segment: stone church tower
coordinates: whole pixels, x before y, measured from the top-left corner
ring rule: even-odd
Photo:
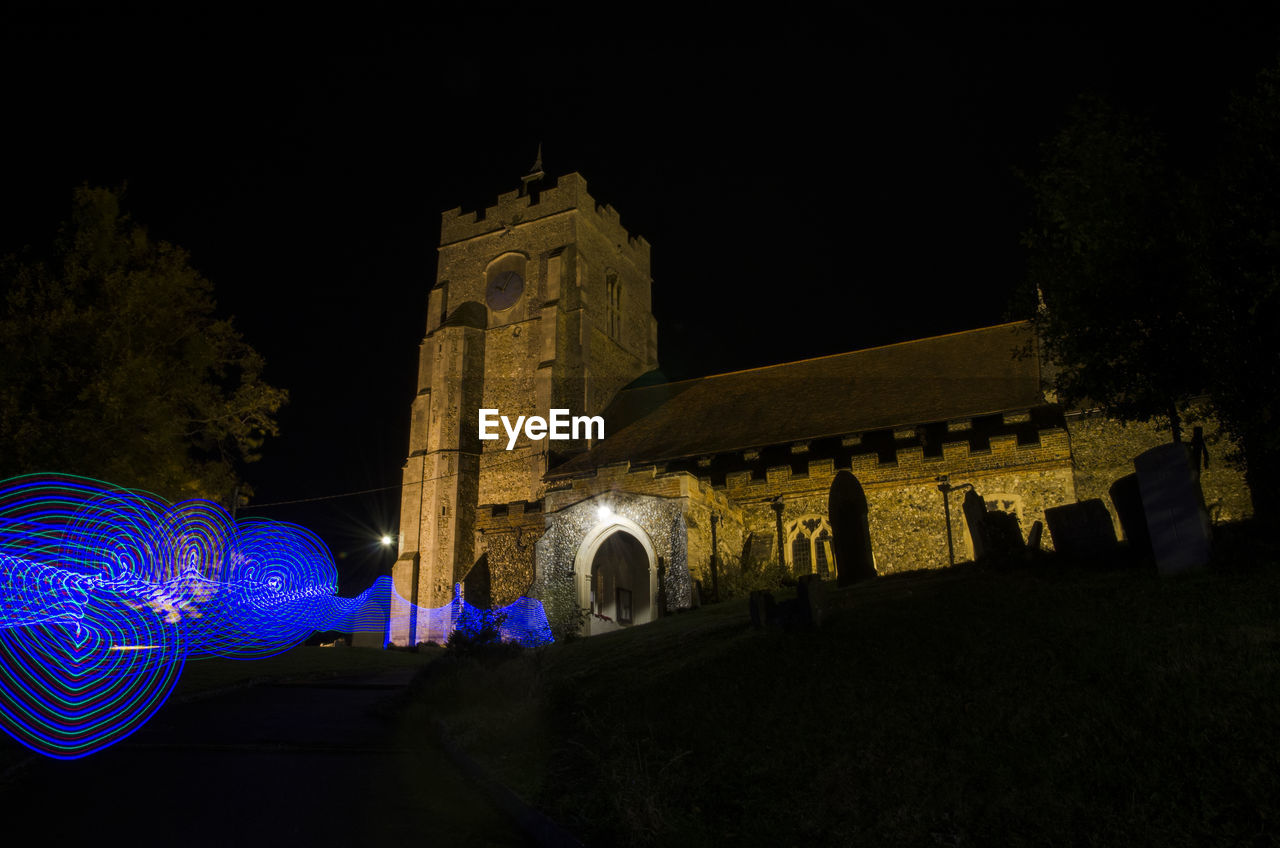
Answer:
[[[544,184],[539,159],[519,190],[500,195],[496,205],[468,214],[458,208],[442,213],[437,282],[430,293],[426,332],[419,351],[417,394],[412,404],[409,452],[403,471],[399,556],[392,572],[397,595],[422,609],[448,604],[454,584],[465,580],[483,553],[485,527],[477,527],[477,506],[486,505],[485,515],[528,515],[530,526],[508,533],[521,550],[528,550],[528,568],[519,567],[520,557],[504,556],[502,566],[513,572],[500,577],[520,595],[532,579],[532,540],[521,536],[522,529],[540,534],[544,476],[550,466],[592,447],[590,442],[531,440],[522,434],[511,451],[505,434],[496,441],[478,439],[478,409],[494,409],[514,422],[519,415],[547,417],[551,408],[568,409],[571,415],[599,415],[621,387],[657,366],[656,323],[651,313],[650,245],[622,228],[617,211],[590,198],[585,180],[575,173]],[[389,637],[397,645],[444,639],[393,596]]]

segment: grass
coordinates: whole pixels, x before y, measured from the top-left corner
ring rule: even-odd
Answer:
[[[441,717],[456,738],[512,787],[592,844],[1136,845],[1272,845],[1280,815],[1280,569],[1274,551],[1236,539],[1220,546],[1216,571],[1170,579],[1140,572],[1095,572],[1054,565],[1002,574],[960,570],[886,578],[835,593],[837,610],[819,632],[752,631],[744,601],[725,603],[627,631],[532,652],[505,662],[439,660],[424,675],[414,708]]]

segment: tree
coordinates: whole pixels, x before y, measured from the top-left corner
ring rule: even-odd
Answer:
[[[1204,393],[1203,372],[1193,341],[1193,322],[1189,308],[1198,277],[1183,204],[1187,181],[1168,166],[1162,139],[1141,122],[1090,98],[1077,102],[1066,128],[1044,147],[1045,167],[1028,180],[1036,207],[1036,225],[1023,236],[1029,251],[1029,280],[1042,300],[1035,320],[1045,355],[1056,365],[1055,389],[1066,404],[1097,403],[1121,420],[1167,419],[1175,442],[1180,439],[1182,411],[1190,399]]]
[[[1203,237],[1206,284],[1203,294],[1201,351],[1214,363],[1211,397],[1214,412],[1238,441],[1257,516],[1280,519],[1280,346],[1275,339],[1280,328],[1280,134],[1280,65],[1260,72],[1252,91],[1232,97],[1224,122],[1225,134],[1204,191]]]
[[[1044,147],[1044,167],[1026,180],[1035,203],[1035,224],[1023,237],[1029,252],[1029,283],[1041,299],[1035,323],[1047,358],[1056,365],[1055,388],[1064,403],[1094,402],[1122,421],[1167,420],[1173,441],[1181,441],[1182,421],[1192,401],[1203,399],[1237,445],[1235,456],[1244,466],[1257,516],[1276,516],[1275,478],[1280,447],[1275,428],[1280,392],[1280,351],[1273,340],[1280,323],[1276,284],[1280,255],[1280,176],[1274,145],[1280,136],[1280,73],[1263,74],[1258,92],[1236,100],[1224,125],[1224,141],[1216,163],[1200,163],[1195,178],[1176,169],[1161,136],[1147,125],[1093,98],[1079,101],[1066,128]]]
[[[216,318],[211,283],[191,267],[187,252],[167,242],[150,240],[146,231],[121,212],[118,192],[84,186],[74,192],[72,219],[63,227],[47,260],[9,257],[0,273],[7,294],[0,306],[0,477],[43,471],[76,473],[153,491],[173,500],[201,496],[228,504],[241,479],[240,464],[254,461],[265,437],[278,432],[274,416],[288,395],[262,381],[263,360],[228,321]]]

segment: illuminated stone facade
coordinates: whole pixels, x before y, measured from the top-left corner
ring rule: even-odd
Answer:
[[[718,570],[779,564],[793,573],[835,573],[827,501],[837,472],[851,471],[865,498],[876,573],[943,567],[974,555],[960,505],[969,486],[992,508],[1014,513],[1025,538],[1048,508],[1098,496],[1108,503],[1109,484],[1132,471],[1131,457],[1168,437],[1149,427],[1123,427],[1102,417],[1065,413],[1044,396],[1034,338],[1024,322],[673,384],[647,385],[638,377],[658,367],[647,242],[626,232],[612,207],[596,205],[581,177],[573,173],[544,188],[534,179],[483,211],[443,213],[438,281],[432,290],[403,482],[400,552],[393,574],[398,596],[422,606],[441,606],[460,582],[472,604],[502,606],[527,593],[544,600],[554,625],[586,609],[589,634],[642,623],[698,602],[696,585],[711,586],[713,554]],[[521,437],[514,448],[477,438],[478,409],[547,417],[553,407],[606,418],[604,441],[552,442]],[[1217,461],[1201,480],[1215,521],[1248,515],[1248,495],[1240,475]],[[393,608],[389,637],[397,644],[426,641],[406,607]],[[957,487],[948,495],[949,525],[942,483]]]

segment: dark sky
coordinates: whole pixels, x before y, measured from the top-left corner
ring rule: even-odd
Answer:
[[[653,244],[653,298],[663,370],[677,378],[843,351],[1004,321],[1024,267],[1018,239],[1028,211],[1013,169],[1035,167],[1038,144],[1054,132],[1077,93],[1098,92],[1147,117],[1194,149],[1209,144],[1227,96],[1280,56],[1280,13],[1272,3],[1192,17],[1107,18],[1068,8],[977,7],[891,16],[831,9],[783,19],[660,17],[623,5],[626,23],[553,16],[531,5],[505,15],[491,5],[450,16],[405,18],[400,7],[364,6],[343,16],[268,16],[218,10],[161,15],[120,3],[92,13],[12,10],[0,30],[1,149],[9,167],[0,205],[0,253],[46,239],[67,214],[74,185],[127,185],[126,208],[156,236],[181,244],[215,285],[220,307],[268,361],[268,379],[293,395],[263,461],[248,469],[258,505],[396,485],[407,448],[408,415],[443,209],[476,208],[517,187],[541,141],[547,172],[582,172],[595,198],[619,209],[624,225]],[[334,548],[349,584],[364,581],[391,563],[372,538],[397,526],[395,491],[260,510],[316,529]]]

